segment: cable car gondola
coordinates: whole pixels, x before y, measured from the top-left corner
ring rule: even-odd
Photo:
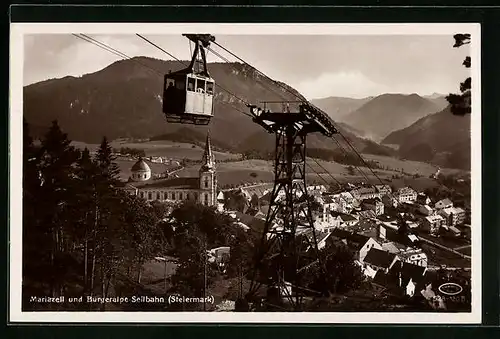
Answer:
[[[182,34],[194,43],[195,47],[190,64],[187,68],[165,75],[164,80],[163,103],[163,113],[165,114],[167,122],[200,125],[207,125],[214,114],[213,109],[214,90],[215,82],[210,76],[207,67],[205,48],[209,46],[210,42],[216,41],[214,36],[207,34]]]

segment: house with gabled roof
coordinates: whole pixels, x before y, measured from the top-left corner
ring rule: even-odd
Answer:
[[[357,224],[360,221],[353,215],[339,212],[335,211],[330,211],[330,212],[326,221],[331,227],[328,228],[341,227],[351,227]]]
[[[450,199],[446,198],[445,199],[439,200],[439,201],[435,203],[434,208],[437,210],[439,210],[447,208],[453,207],[453,203]]]
[[[354,232],[351,232],[338,228],[331,230],[331,235],[328,237],[327,242],[334,246],[340,243],[348,246],[354,252],[356,260],[362,263],[368,252],[372,248],[382,249],[382,247],[374,238],[359,234]]]
[[[398,264],[394,265],[393,268],[397,276],[399,287],[402,288],[405,294],[411,297],[413,297],[417,288],[421,286],[425,281],[425,274],[427,269],[424,267],[404,262],[398,262]]]
[[[418,210],[417,208],[418,213],[425,216],[429,216],[433,214],[434,212],[432,208],[428,205],[424,205],[420,204],[419,206],[418,204]]]
[[[425,290],[429,283],[426,276],[427,268],[396,260],[392,265],[388,272],[386,273],[382,270],[377,271],[373,278],[372,283],[385,288],[392,294],[405,295],[410,297],[419,296],[421,295],[420,291]]]
[[[370,199],[367,199],[363,200],[362,204],[362,208],[366,210],[371,210],[375,212],[377,216],[380,215],[384,214],[384,205],[380,199],[381,198],[374,198]]]
[[[363,261],[363,266],[364,268],[363,273],[373,279],[377,271],[382,271],[385,273],[387,273],[397,260],[397,256],[394,254],[387,251],[375,248],[372,247],[368,252]]]

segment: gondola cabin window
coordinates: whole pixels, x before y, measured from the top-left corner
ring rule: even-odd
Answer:
[[[188,83],[187,90],[193,92],[195,88],[196,80],[195,78],[188,77]]]
[[[206,93],[210,95],[213,95],[214,91],[213,92],[214,84],[214,83],[210,81],[207,81],[206,84]]]
[[[165,76],[164,83],[163,112],[169,117],[178,117],[187,118],[202,117],[209,120],[213,115],[213,104],[214,84],[213,79],[190,73],[188,74],[176,75],[172,73]]]
[[[188,75],[188,87],[186,93],[186,99],[185,112],[187,113],[199,115],[204,116],[212,116],[213,87],[213,82],[209,81],[207,81],[203,78],[192,75]],[[206,89],[207,82],[212,83],[209,87],[211,93],[207,93],[207,87]]]

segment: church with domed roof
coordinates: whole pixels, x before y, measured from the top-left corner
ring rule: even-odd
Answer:
[[[152,179],[153,174],[149,165],[141,158],[132,166],[131,171],[130,181],[127,186],[127,191],[139,196],[149,201],[174,202],[179,202],[188,200],[195,201],[208,206],[215,206],[217,203],[217,181],[215,161],[210,142],[210,135],[207,134],[206,143],[202,159],[202,165],[199,170],[199,175],[196,177],[179,177],[163,179]]]

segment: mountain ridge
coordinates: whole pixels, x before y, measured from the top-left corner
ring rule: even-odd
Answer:
[[[246,102],[258,104],[262,101],[288,100],[294,101],[303,96],[292,87],[282,82],[274,82],[262,77],[250,67],[240,63],[209,63],[208,68],[217,85],[227,88],[245,102],[243,102],[218,87],[215,88],[214,118],[209,126],[198,126],[167,123],[161,109],[163,81],[163,74],[183,68],[182,63],[145,57],[136,57],[132,59],[117,61],[98,71],[78,77],[69,76],[58,79],[52,79],[29,85],[24,87],[24,115],[28,123],[38,126],[50,126],[50,122],[57,119],[61,127],[72,140],[98,144],[104,135],[110,140],[121,138],[151,138],[173,134],[183,127],[185,132],[193,130],[194,139],[198,139],[210,129],[213,136],[230,150],[240,150],[242,141],[257,133],[267,133],[247,116]],[[340,125],[337,128],[361,151],[368,145],[373,146],[370,141],[360,138]],[[308,143],[310,147],[323,148],[337,147],[335,143],[320,136],[311,136]],[[276,111],[282,109],[281,105],[272,105],[267,107]],[[158,74],[147,67],[157,70]],[[384,151],[386,146],[379,146]]]
[[[392,132],[407,127],[419,119],[429,114],[434,113],[440,110],[439,105],[428,99],[423,98],[417,94],[405,94],[387,93],[378,96],[367,102],[347,116],[343,121],[349,125],[364,132],[365,135],[375,141],[380,141]]]
[[[449,106],[441,111],[427,116],[420,119],[411,125],[405,128],[392,133],[382,140],[382,144],[392,144],[399,145],[398,153],[403,158],[436,163],[445,166],[470,170],[470,154],[471,150],[470,121],[470,116],[460,117],[452,114]]]

